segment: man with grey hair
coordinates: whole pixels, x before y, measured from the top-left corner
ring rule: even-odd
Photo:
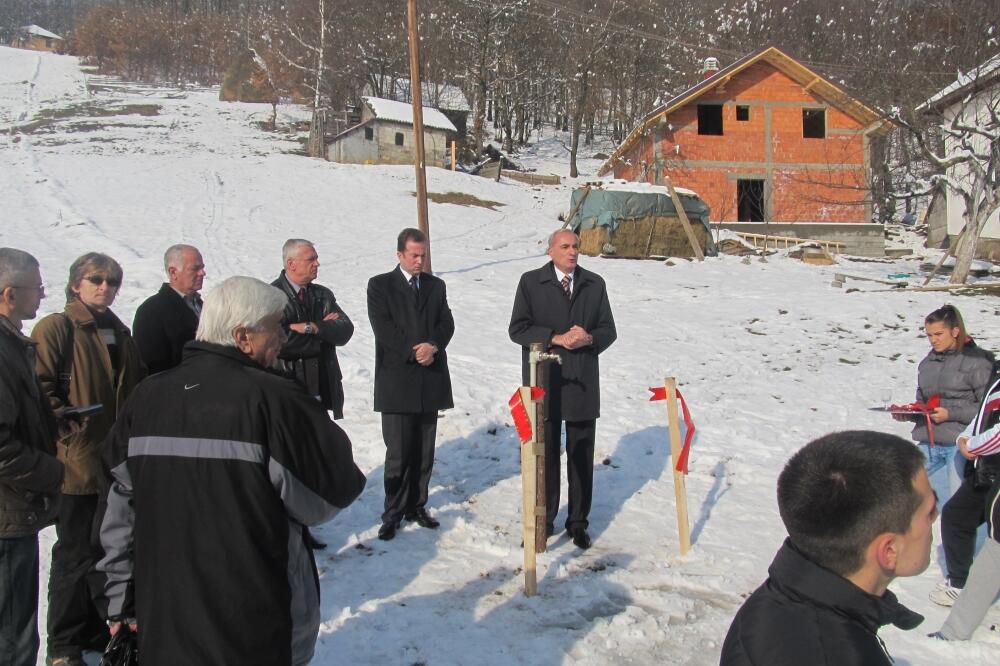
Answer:
[[[184,345],[194,337],[202,307],[200,293],[206,273],[203,257],[196,247],[184,244],[176,244],[167,249],[164,256],[164,267],[169,282],[163,283],[158,293],[149,298],[138,307],[133,322],[133,336],[150,374],[156,374],[180,364]]]
[[[284,267],[279,277],[270,284],[286,293],[287,302],[282,323],[289,338],[279,354],[279,369],[300,383],[312,395],[318,398],[327,410],[332,410],[335,419],[343,418],[344,395],[341,370],[335,347],[344,345],[353,337],[354,325],[338,304],[332,290],[315,283],[320,265],[316,248],[310,240],[292,238],[286,241],[282,249]]]
[[[286,337],[281,322],[287,298],[278,290],[252,277],[229,277],[207,295],[195,340],[187,345],[180,366],[145,380],[134,392],[105,443],[105,458],[113,478],[100,535],[105,554],[97,568],[106,575],[107,614],[115,633],[126,623],[137,632],[143,666],[187,664],[264,664],[283,666],[306,664],[313,654],[320,621],[317,572],[305,528],[329,521],[361,493],[366,478],[353,462],[351,443],[318,402],[297,383],[271,370]]]
[[[597,274],[578,266],[579,238],[573,230],[563,229],[550,234],[547,254],[552,259],[545,266],[522,274],[516,291],[509,327],[509,338],[522,347],[522,382],[529,383],[529,351],[531,343],[540,343],[561,357],[561,364],[546,363],[545,438],[545,481],[547,534],[553,534],[560,501],[560,454],[561,432],[565,423],[568,485],[568,507],[565,527],[574,544],[581,549],[590,548],[591,540],[587,530],[592,502],[593,466],[597,418],[600,414],[599,357],[616,339],[617,333],[604,280]]]
[[[37,260],[26,252],[11,248],[0,248],[0,655],[5,666],[35,666],[39,644],[37,618],[39,583],[38,531],[55,522],[57,502],[64,476],[63,465],[56,457],[57,424],[48,401],[37,382],[34,359],[35,343],[21,333],[22,322],[35,318],[41,299],[45,297]]]

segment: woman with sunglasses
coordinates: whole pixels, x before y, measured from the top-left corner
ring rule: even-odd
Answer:
[[[88,253],[75,260],[69,269],[65,311],[42,318],[31,334],[37,344],[36,368],[38,377],[54,409],[102,405],[101,411],[88,417],[83,431],[58,442],[58,456],[66,468],[56,532],[57,540],[53,548],[48,593],[48,613],[47,666],[83,666],[83,650],[103,650],[110,636],[90,594],[86,577],[93,564],[90,536],[99,494],[106,485],[99,447],[127,398],[147,372],[129,330],[111,310],[122,282],[123,269],[112,257],[98,253]]]

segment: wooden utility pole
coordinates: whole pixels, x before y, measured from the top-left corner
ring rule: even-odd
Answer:
[[[422,107],[422,92],[420,76],[420,63],[416,0],[407,0],[407,7],[410,73],[410,88],[413,111],[414,142],[415,148],[416,192],[418,215],[418,227],[427,236],[427,246],[423,272],[432,273],[431,254],[431,241],[429,227],[424,146],[424,137]]]

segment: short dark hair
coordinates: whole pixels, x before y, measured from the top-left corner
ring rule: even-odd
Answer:
[[[405,251],[407,242],[426,243],[427,241],[427,237],[421,230],[413,228],[405,228],[400,233],[397,240],[397,251],[401,252]]]
[[[946,304],[935,310],[926,316],[924,321],[925,325],[940,322],[945,324],[949,329],[954,328],[959,328],[960,332],[956,342],[956,347],[959,352],[964,348],[967,336],[965,325],[961,314],[957,308],[950,304]]]
[[[855,572],[862,567],[865,550],[878,535],[888,532],[903,534],[909,530],[912,519],[923,500],[913,482],[924,463],[923,454],[914,444],[895,435],[861,430],[831,433],[812,441],[792,456],[778,478],[777,493],[779,512],[792,543],[812,561],[842,576]]]

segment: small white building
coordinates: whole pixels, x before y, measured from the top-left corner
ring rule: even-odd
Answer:
[[[362,97],[361,123],[349,128],[332,139],[327,148],[327,159],[334,162],[360,164],[413,164],[415,155],[415,138],[413,124],[413,108],[410,104],[373,97]],[[444,167],[450,155],[448,142],[456,135],[456,128],[444,114],[435,109],[423,107],[425,165]]]
[[[929,110],[940,114],[943,128],[951,125],[957,118],[959,123],[983,129],[984,134],[974,134],[969,137],[977,152],[986,152],[989,139],[986,135],[1000,136],[1000,130],[993,120],[1000,111],[1000,53],[976,68],[959,76],[957,80],[931,97],[923,106]],[[938,246],[947,235],[953,243],[964,227],[965,200],[958,194],[949,188],[936,193],[930,205],[927,216],[929,246]],[[977,246],[976,258],[1000,261],[1000,211],[995,211],[989,218]],[[967,181],[969,169],[964,163],[949,169],[948,176],[959,182]],[[958,138],[944,131],[945,155],[959,152]]]
[[[55,52],[63,38],[58,35],[33,24],[19,28],[11,42],[11,47],[32,50]]]

